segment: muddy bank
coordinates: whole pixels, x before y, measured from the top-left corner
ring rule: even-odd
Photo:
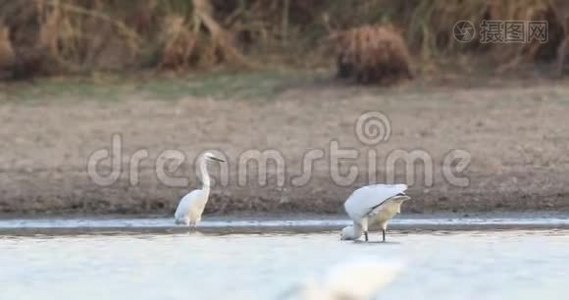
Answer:
[[[382,182],[392,173],[397,181],[407,181],[405,163],[390,164],[389,157],[394,151],[421,151],[432,164],[432,168],[421,163],[414,164],[415,181],[409,192],[414,199],[404,207],[405,212],[478,211],[569,210],[569,162],[566,158],[569,148],[569,88],[553,83],[528,85],[522,83],[496,87],[451,88],[406,86],[389,90],[324,87],[291,88],[269,99],[216,99],[182,95],[174,100],[133,92],[118,97],[117,101],[106,101],[98,95],[37,96],[33,101],[0,101],[0,213],[5,214],[108,214],[167,214],[173,211],[180,197],[199,184],[194,174],[193,162],[201,151],[211,149],[222,151],[228,161],[227,182],[220,182],[220,169],[214,166],[211,173],[218,180],[206,209],[208,213],[226,214],[243,212],[274,213],[300,212],[337,213],[342,211],[342,203],[353,189],[369,182]],[[103,149],[111,149],[112,135],[119,135],[121,142],[121,175],[108,186],[101,185],[89,175],[87,165],[92,154]],[[370,145],[363,143],[354,130],[357,118],[367,111],[381,111],[389,118],[390,134],[384,142]],[[259,183],[258,169],[251,165],[247,171],[240,167],[240,160],[248,150],[273,150],[283,158],[284,167],[279,170],[269,163],[267,184]],[[447,153],[457,149],[470,153],[471,161],[467,168],[455,175],[469,180],[465,187],[452,184],[442,170]],[[353,183],[343,186],[334,181],[333,143],[341,149],[353,149],[359,158],[338,162],[340,174],[346,174],[351,166],[356,166],[358,176]],[[180,151],[186,158],[178,169],[167,163],[161,166],[169,177],[189,178],[189,182],[175,185],[160,179],[157,169],[167,150]],[[315,161],[309,179],[301,185],[294,179],[304,173],[306,152],[317,149],[323,157]],[[368,154],[371,150],[377,154],[377,171],[369,179]],[[132,158],[141,150],[148,155],[141,159],[134,178],[130,175]],[[102,177],[110,172],[111,161],[102,161],[97,170]],[[242,173],[249,174],[242,185],[239,180]]]

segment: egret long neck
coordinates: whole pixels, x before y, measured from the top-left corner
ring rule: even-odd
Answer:
[[[354,234],[353,238],[356,239],[360,237],[363,233],[363,230],[362,225],[356,222],[354,222],[353,225],[353,234]]]
[[[205,190],[209,190],[210,186],[210,178],[207,169],[207,162],[205,158],[202,158],[200,162],[200,172],[202,183],[202,189]]]

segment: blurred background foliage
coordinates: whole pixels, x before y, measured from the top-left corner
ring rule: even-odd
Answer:
[[[483,61],[503,69],[511,68],[522,63],[532,63],[554,60],[564,36],[568,1],[542,0],[247,0],[0,0],[0,78],[25,78],[36,75],[67,74],[80,74],[95,71],[131,71],[150,69],[183,71],[206,70],[219,66],[241,69],[277,65],[305,68],[330,67],[335,57],[333,34],[361,26],[389,24],[400,30],[410,50],[413,62],[420,71],[429,71],[445,64],[453,64],[465,57],[475,58],[477,64]],[[546,20],[550,23],[548,43],[504,44],[459,43],[452,38],[453,25],[460,20],[469,20],[477,27],[483,19],[490,20]]]

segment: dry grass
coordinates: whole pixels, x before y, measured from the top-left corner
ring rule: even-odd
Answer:
[[[405,78],[412,79],[411,65],[411,61],[408,49],[399,31],[391,26],[363,26],[336,34],[337,53],[338,76],[342,78],[354,78],[357,82],[367,84],[373,83],[386,84],[393,83]]]
[[[26,77],[38,74],[84,72],[95,70],[120,70],[153,67],[164,69],[182,70],[211,67],[221,64],[248,66],[254,61],[290,63],[295,61],[304,66],[329,64],[332,57],[323,48],[321,41],[333,31],[344,31],[376,24],[392,24],[402,29],[405,42],[415,55],[418,69],[438,58],[467,53],[479,57],[488,57],[504,69],[510,69],[520,63],[555,58],[559,44],[567,34],[564,28],[568,13],[559,0],[428,0],[394,1],[383,0],[345,1],[293,0],[288,1],[266,0],[223,1],[219,0],[142,0],[138,1],[86,0],[30,0],[14,1],[0,0],[0,24],[8,30],[9,40],[17,63],[10,65],[14,72]],[[452,37],[452,28],[458,20],[468,20],[478,26],[483,19],[492,20],[547,20],[551,26],[549,43],[503,44],[457,43]],[[362,81],[374,81],[376,71],[369,70],[362,73],[374,73],[369,80],[364,77]],[[377,59],[374,54],[369,59]]]
[[[14,62],[14,54],[12,46],[9,37],[9,33],[8,28],[4,26],[0,26],[0,79],[4,77],[3,72],[8,69],[10,69]]]
[[[166,19],[164,25],[163,44],[164,42],[162,57],[160,65],[161,68],[176,69],[185,68],[191,64],[192,55],[196,52],[196,47],[197,37],[187,26],[183,17],[177,16],[171,16]]]
[[[492,65],[497,67],[498,72],[516,68],[521,64],[555,60],[561,37],[567,34],[563,28],[563,24],[567,21],[564,16],[569,13],[566,8],[560,7],[558,0],[478,0],[467,1],[455,0],[435,0],[433,1],[421,1],[410,16],[404,21],[407,25],[407,38],[412,48],[417,49],[423,60],[427,60],[439,57],[447,57],[452,54],[465,53],[482,56],[489,58]],[[495,43],[487,44],[479,43],[480,37],[480,25],[483,20],[492,20],[547,21],[549,26],[548,42],[544,43],[533,41],[526,43]],[[458,20],[468,20],[474,24],[478,34],[472,43],[457,43],[453,38],[451,29]]]
[[[103,0],[93,1],[71,0],[31,0],[29,1],[0,2],[0,24],[4,24],[11,40],[18,65],[26,68],[12,66],[10,72],[17,73],[17,69],[26,69],[26,74],[20,74],[24,77],[55,72],[80,72],[94,70],[121,70],[125,68],[152,65],[175,70],[226,63],[245,64],[246,60],[233,45],[231,35],[211,16],[214,12],[208,1],[202,0],[185,1],[175,0],[161,2],[151,1],[130,2]],[[39,58],[45,61],[42,68],[27,68]]]

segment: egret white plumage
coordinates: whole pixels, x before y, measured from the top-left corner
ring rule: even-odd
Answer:
[[[400,212],[402,203],[411,198],[404,193],[407,189],[407,185],[403,184],[385,185],[387,184],[376,184],[362,187],[354,191],[346,201],[344,205],[346,212],[353,221],[353,225],[343,228],[341,235],[341,240],[355,240],[360,238],[363,233],[366,242],[368,239],[368,227],[373,224],[379,224],[382,230],[382,239],[385,243],[385,237],[388,221]]]
[[[210,178],[207,169],[207,162],[210,161],[225,162],[221,159],[216,157],[210,152],[205,152],[199,159],[199,167],[202,183],[202,188],[194,190],[184,196],[179,203],[175,213],[175,224],[184,224],[187,226],[195,227],[200,222],[202,214],[209,197],[210,187]]]
[[[317,277],[309,278],[297,287],[286,293],[285,295],[294,296],[294,299],[313,300],[357,299],[375,299],[379,294],[381,289],[393,281],[402,270],[404,265],[399,262],[390,262],[377,260],[376,258],[361,257],[355,260],[350,260],[333,265]]]

